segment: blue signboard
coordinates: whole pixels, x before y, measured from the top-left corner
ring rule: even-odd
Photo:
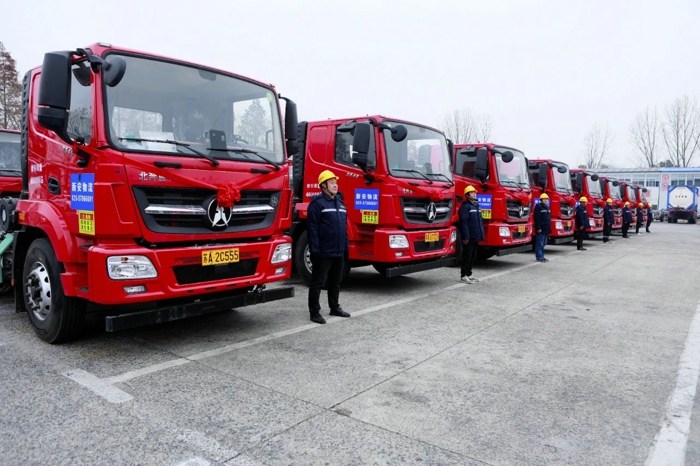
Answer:
[[[356,189],[355,192],[354,206],[356,210],[379,210],[379,189]]]
[[[492,195],[488,194],[477,194],[477,200],[481,209],[484,210],[491,210],[492,208]]]
[[[85,173],[81,174],[71,174],[71,184],[70,188],[71,200],[71,208],[75,210],[88,211],[94,211],[94,173]]]

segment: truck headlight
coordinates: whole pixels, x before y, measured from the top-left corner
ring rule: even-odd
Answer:
[[[555,223],[555,227],[557,230],[561,230],[563,229],[563,225],[562,222],[558,221]]]
[[[143,279],[146,278],[156,278],[158,274],[156,269],[150,260],[144,256],[112,256],[107,259],[108,274],[111,279],[118,280]]]
[[[389,247],[392,249],[405,249],[409,247],[408,241],[405,235],[389,235]]]
[[[274,264],[285,262],[291,260],[292,249],[290,243],[284,243],[286,244],[281,244],[276,247],[273,254],[272,258],[271,263]]]
[[[499,236],[504,237],[510,237],[510,231],[508,227],[499,227]]]
[[[451,234],[450,239],[450,243],[452,243],[456,242],[457,238],[457,232],[455,231],[454,230]]]

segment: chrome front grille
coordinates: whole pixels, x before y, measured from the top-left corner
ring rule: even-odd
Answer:
[[[593,214],[595,217],[599,217],[603,215],[603,212],[604,208],[599,206],[594,206],[593,209]]]
[[[433,203],[427,198],[402,197],[401,202],[405,220],[407,223],[420,224],[425,224],[442,223],[449,220],[452,211],[453,201],[450,199],[439,201]],[[432,204],[434,204],[434,219],[429,219],[429,215],[433,209]]]
[[[530,212],[530,205],[524,205],[526,206],[521,205],[519,201],[515,200],[507,200],[506,203],[507,213],[510,218],[516,218],[518,219],[529,218]]]
[[[264,229],[273,224],[282,192],[266,190],[245,190],[241,192],[241,198],[231,209],[223,209],[217,213],[216,192],[211,190],[192,188],[150,187],[141,186],[132,188],[144,222],[149,230],[159,233],[202,234],[242,232]]]
[[[563,218],[568,218],[572,217],[574,210],[573,206],[571,206],[567,204],[562,204],[561,207],[561,214]]]

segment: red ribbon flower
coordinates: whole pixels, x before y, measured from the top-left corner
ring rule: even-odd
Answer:
[[[231,183],[219,187],[217,194],[217,202],[220,207],[228,208],[233,207],[234,203],[241,199],[241,194],[239,189],[235,183]]]

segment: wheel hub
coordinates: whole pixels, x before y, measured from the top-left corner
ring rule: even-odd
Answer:
[[[37,319],[42,321],[46,320],[51,312],[51,286],[48,271],[45,265],[40,262],[35,262],[31,267],[25,284],[27,303],[29,311],[33,313]]]
[[[305,249],[304,254],[304,262],[306,267],[309,272],[312,272],[312,264],[311,257],[310,248],[308,245]]]

